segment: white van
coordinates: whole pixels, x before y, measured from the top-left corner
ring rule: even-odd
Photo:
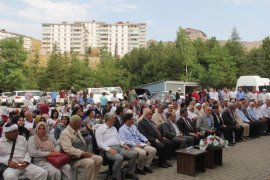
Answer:
[[[255,87],[257,92],[261,92],[263,88],[264,89],[267,89],[269,93],[270,87],[270,79],[268,78],[262,78],[259,76],[240,76],[240,77],[237,81],[236,89],[237,91],[239,87],[242,87],[244,91],[245,90],[251,90]]]
[[[101,97],[103,92],[107,93],[106,94],[106,98],[107,96],[108,100],[110,99],[111,95],[105,88],[87,88],[86,91],[88,94],[88,96],[91,92],[93,95],[94,103],[97,104],[100,102],[100,97]]]
[[[124,98],[123,96],[123,92],[121,88],[122,87],[104,87],[107,91],[111,93],[111,98],[113,96],[113,92],[116,92],[117,93],[116,96],[118,98],[121,100],[125,99]]]

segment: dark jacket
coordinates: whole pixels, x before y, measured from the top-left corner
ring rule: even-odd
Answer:
[[[163,123],[162,128],[164,137],[166,137],[166,138],[171,140],[176,137],[176,132],[174,128],[169,120],[167,120]]]
[[[154,129],[150,124],[151,123],[147,121],[149,120],[144,119],[142,120],[138,123],[138,128],[139,132],[143,134],[150,142],[151,143],[155,143],[156,138],[157,139],[161,140],[158,135]]]
[[[234,118],[231,116],[233,116],[232,112],[231,114],[227,108],[222,114],[222,118],[223,120],[225,125],[236,125],[236,122]]]
[[[188,126],[182,117],[180,117],[178,121],[175,123],[177,123],[177,127],[178,127],[180,131],[182,131],[184,135],[189,135],[191,133],[197,133],[196,126],[195,128],[193,124],[192,126],[192,123],[190,119],[187,119],[191,125],[191,128]]]

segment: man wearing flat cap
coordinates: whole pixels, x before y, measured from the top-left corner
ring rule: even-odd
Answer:
[[[81,128],[82,122],[81,118],[77,115],[73,115],[70,119],[70,123],[62,132],[59,139],[61,145],[64,152],[73,157],[74,160],[71,163],[72,168],[74,168],[78,169],[78,175],[77,179],[84,180],[96,180],[102,164],[103,160],[101,156],[98,156],[93,154],[89,152],[85,141],[79,129]]]
[[[29,179],[31,179],[46,180],[47,178],[48,173],[46,170],[31,163],[31,158],[28,152],[27,151],[27,140],[22,136],[18,135],[18,126],[9,122],[4,125],[3,130],[4,134],[2,138],[0,138],[0,163],[2,163],[8,167],[4,172],[2,177],[6,180],[18,180],[20,175],[23,175]],[[15,144],[13,155],[12,158],[10,156],[12,149],[14,142]]]

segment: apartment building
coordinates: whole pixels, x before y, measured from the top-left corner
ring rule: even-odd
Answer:
[[[1,29],[0,32],[0,40],[6,38],[18,37],[22,37],[23,39],[23,46],[26,50],[26,51],[30,52],[32,49],[32,40],[31,38],[24,35],[19,34],[11,32],[7,32],[5,29]]]
[[[54,45],[56,45],[57,49],[62,53],[71,51],[76,53],[83,54],[88,47],[95,48],[104,48],[109,51],[113,55],[119,56],[121,57],[130,51],[134,48],[145,47],[146,45],[146,23],[141,23],[119,22],[118,23],[110,24],[102,22],[91,21],[89,22],[77,22],[69,23],[65,22],[53,24],[51,23],[42,23],[42,46],[43,50],[47,53],[51,53],[53,49]]]

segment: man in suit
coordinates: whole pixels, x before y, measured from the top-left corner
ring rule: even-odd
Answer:
[[[140,133],[141,133],[150,141],[151,145],[157,149],[157,154],[159,158],[159,166],[163,168],[167,168],[173,166],[169,163],[168,159],[172,156],[173,146],[173,142],[164,137],[162,137],[161,133],[158,128],[151,119],[152,119],[152,111],[148,108],[146,109],[145,110],[144,117],[138,124],[138,129]]]
[[[192,136],[184,136],[183,134],[178,128],[176,124],[176,114],[173,112],[168,114],[168,118],[162,125],[162,129],[164,137],[165,137],[168,139],[173,141],[176,149],[180,147],[181,148],[186,148],[186,146],[193,146],[194,142],[194,140]]]
[[[182,108],[180,111],[180,119],[177,120],[177,125],[180,131],[182,131],[185,136],[192,136],[194,139],[194,144],[197,145],[199,144],[199,141],[204,137],[200,134],[201,133],[197,131],[196,127],[192,124],[191,120],[186,117],[188,117],[188,113],[187,108]]]
[[[251,128],[253,125],[253,137],[261,137],[259,136],[261,127],[263,126],[261,122],[260,124],[260,121],[255,121],[257,120],[253,118],[251,114],[248,110],[249,102],[248,100],[244,100],[242,103],[243,107],[242,105],[242,111],[249,121],[250,123]]]
[[[223,120],[218,110],[218,106],[219,107],[217,103],[214,103],[214,106],[212,108],[212,114],[214,121],[214,125],[216,132],[215,130],[216,135],[221,136],[223,132],[223,134],[224,138],[229,141],[228,145],[230,146],[234,146],[234,144],[233,144],[228,140],[232,139],[233,135],[233,132],[231,128],[230,128],[226,125],[225,125]]]
[[[214,120],[212,114],[211,116],[211,112],[212,112],[210,107],[208,106],[204,108],[204,113],[202,113],[200,117],[197,119],[196,123],[196,127],[199,131],[200,129],[201,134],[204,134],[205,138],[206,137],[209,135],[213,135],[215,133],[214,126]]]
[[[120,128],[123,124],[124,124],[122,119],[123,115],[123,109],[124,111],[123,107],[119,106],[119,108],[118,106],[115,112],[116,114],[114,126],[117,130],[118,132]]]
[[[231,130],[233,131],[235,135],[235,140],[233,136],[228,137],[228,139],[231,144],[235,144],[235,141],[242,141],[243,127],[242,127],[238,124],[237,123],[233,115],[233,114],[235,110],[235,105],[232,103],[228,103],[228,108],[223,112],[221,117],[222,117],[223,120],[225,125]]]

